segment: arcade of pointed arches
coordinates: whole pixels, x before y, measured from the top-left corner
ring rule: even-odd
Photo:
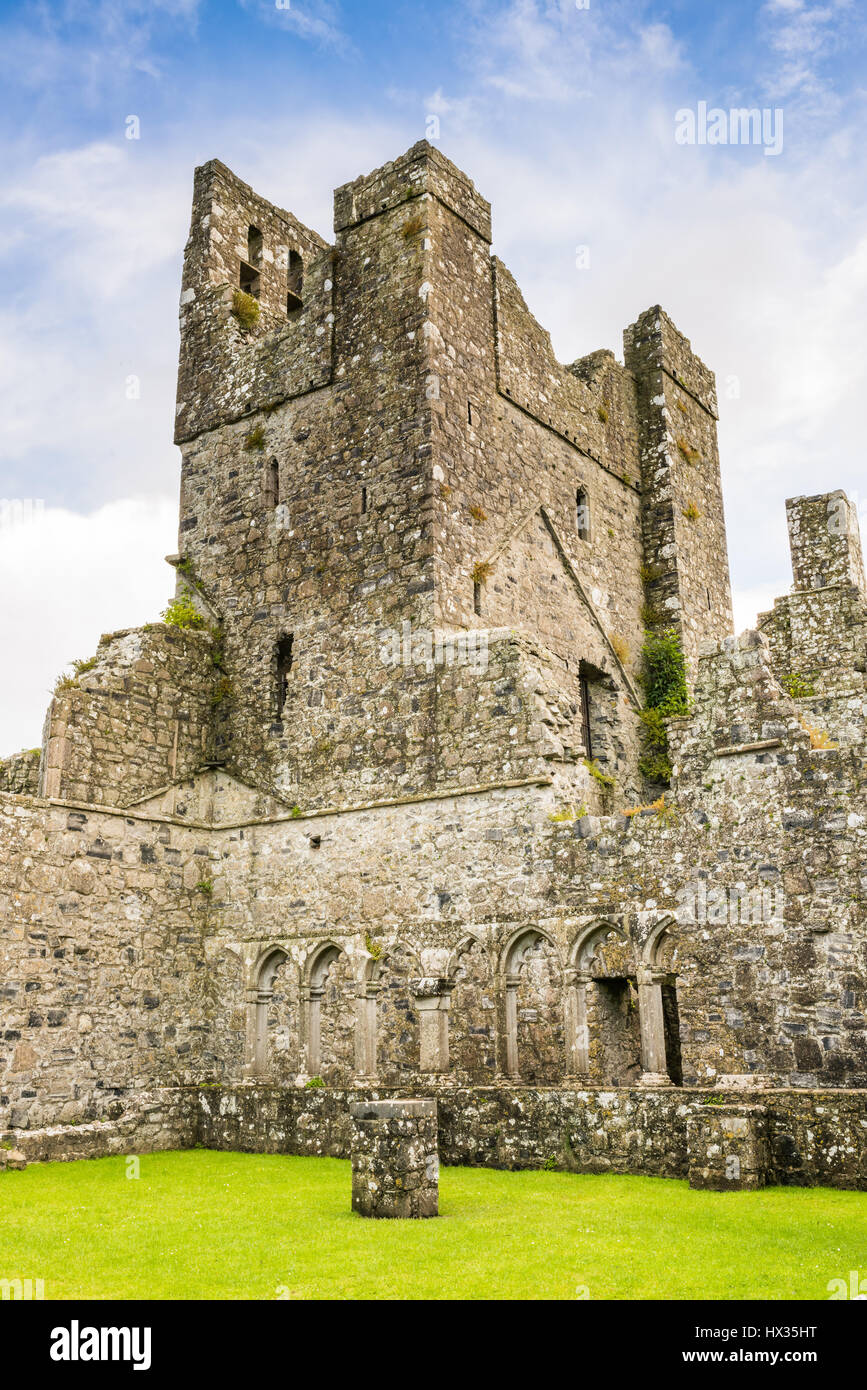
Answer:
[[[617,920],[593,920],[578,933],[564,961],[552,937],[541,927],[523,926],[508,938],[494,960],[480,937],[468,933],[452,953],[445,976],[424,976],[413,948],[401,940],[357,967],[337,940],[321,940],[308,952],[300,970],[282,946],[263,948],[251,967],[247,991],[246,1074],[263,1080],[293,1082],[315,1077],[335,1086],[367,1081],[397,1086],[420,1074],[452,1074],[460,1084],[489,1084],[503,1080],[537,1086],[584,1082],[589,1085],[682,1084],[675,947],[667,916],[655,924],[640,949]]]

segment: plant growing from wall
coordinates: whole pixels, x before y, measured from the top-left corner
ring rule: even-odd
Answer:
[[[183,629],[204,629],[207,625],[206,620],[196,607],[189,595],[185,594],[177,597],[172,600],[162,614],[163,621],[168,625]]]
[[[667,825],[675,822],[678,818],[678,812],[676,807],[666,801],[664,792],[653,802],[625,809],[622,814],[628,818],[647,813],[654,812],[655,819],[659,822]]]
[[[590,759],[584,758],[583,764],[593,778],[600,786],[604,792],[610,791],[616,786],[616,782],[615,778],[604,772],[595,759]]]
[[[587,805],[582,803],[580,807],[576,807],[574,803],[569,804],[549,813],[548,818],[552,823],[566,823],[573,822],[582,818],[587,814]]]
[[[700,460],[700,454],[698,449],[688,443],[689,442],[682,436],[676,440],[678,451],[682,458],[689,464],[695,466]]]
[[[227,676],[223,676],[217,683],[211,695],[210,701],[213,708],[216,709],[226,702],[232,699],[233,695],[233,689],[231,681]]]
[[[407,220],[403,225],[401,231],[403,238],[408,240],[417,235],[425,228],[425,221],[419,214]]]
[[[814,696],[816,692],[814,681],[810,676],[795,673],[791,673],[780,677],[780,683],[790,696],[794,698],[802,698]]]
[[[698,520],[701,516],[701,511],[693,500],[688,500],[687,504],[682,509],[682,513],[685,518],[691,521]]]
[[[264,426],[258,424],[246,435],[243,446],[245,451],[257,451],[261,452],[265,449],[266,437]]]
[[[646,698],[646,707],[639,713],[644,729],[645,751],[639,762],[639,769],[648,781],[668,784],[671,777],[667,723],[668,718],[686,716],[690,709],[686,680],[686,669],[680,636],[676,629],[671,628],[658,632],[646,632],[642,654],[642,683]]]
[[[233,292],[231,312],[243,330],[248,331],[257,325],[260,315],[260,305],[256,298],[238,289]]]
[[[95,668],[97,664],[97,657],[87,659],[75,660],[70,663],[73,671],[61,673],[55,683],[54,690],[55,694],[71,689],[78,688],[80,676]]]
[[[486,583],[491,573],[492,567],[490,563],[486,561],[479,561],[474,565],[471,573],[474,584],[482,585]]]

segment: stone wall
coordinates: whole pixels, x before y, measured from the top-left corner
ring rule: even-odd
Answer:
[[[60,685],[46,715],[40,789],[45,798],[103,806],[127,806],[197,771],[215,755],[213,735],[215,703],[220,677],[213,660],[213,640],[208,632],[158,624],[102,636],[90,669]]]
[[[110,1118],[25,1130],[0,1128],[0,1149],[12,1147],[23,1153],[27,1162],[55,1162],[191,1148],[196,1141],[199,1105],[197,1092],[176,1088],[166,1088],[155,1092],[139,1091],[130,1096],[120,1092],[108,1108]]]
[[[624,334],[625,362],[636,378],[639,405],[643,530],[647,602],[645,613],[647,627],[673,626],[680,632],[691,673],[702,642],[719,639],[732,631],[731,599],[716,428],[717,403],[714,377],[659,305],[645,312]]]
[[[0,791],[24,795],[35,795],[38,791],[39,785],[40,765],[42,752],[41,748],[26,750],[4,759],[0,760]]]
[[[791,593],[777,600],[772,611],[759,616],[759,629],[768,640],[774,675],[794,700],[802,726],[817,746],[834,742],[846,745],[862,743],[867,715],[867,592],[855,509],[842,491],[813,497],[788,499],[787,515],[795,585]]]
[[[34,803],[23,798],[0,796],[0,1071],[0,1127],[36,1128],[59,1122],[88,1122],[109,1117],[118,1097],[133,1088],[200,1077],[207,1068],[208,1002],[220,982],[204,971],[205,894],[200,888],[211,872],[209,849],[202,833],[132,813],[100,813]]]
[[[446,1005],[448,1051],[434,1066],[459,1085],[463,1068],[558,1083],[570,1072],[625,1085],[664,1048],[662,1069],[692,1085],[758,1073],[807,1088],[867,1083],[864,841],[867,825],[857,749],[814,749],[767,666],[767,648],[757,636],[702,658],[695,717],[674,739],[680,778],[666,804],[627,816],[577,816],[556,780],[309,815],[293,812],[213,771],[127,811],[100,811],[1,797],[5,1095],[20,1124],[97,1115],[112,1086],[240,1077],[252,1068],[294,1084],[327,1065],[345,1068],[354,1049],[356,1074],[411,1078],[421,1066],[424,986]],[[315,966],[325,947],[346,959],[329,968],[320,1029],[320,1061],[311,1068],[310,1045]],[[268,972],[285,959],[277,984]]]
[[[422,1086],[412,1094],[431,1096],[437,1103],[440,1160],[443,1164],[514,1169],[549,1168],[584,1173],[616,1173],[685,1178],[690,1165],[686,1129],[690,1116],[706,1111],[711,1120],[732,1098],[732,1092],[552,1089],[476,1087],[445,1092]],[[205,1085],[119,1096],[113,1105],[116,1118],[26,1131],[0,1129],[0,1145],[14,1145],[30,1161],[60,1161],[200,1146],[233,1151],[349,1157],[351,1142],[350,1105],[405,1094],[385,1088],[293,1088],[247,1084],[240,1086]],[[736,1096],[741,1105],[761,1107],[766,1113],[767,1183],[867,1190],[867,1092],[780,1090],[742,1091]]]
[[[692,1091],[649,1092],[641,1090],[549,1090],[482,1087],[451,1092],[436,1092],[441,1160],[444,1164],[518,1169],[547,1167],[586,1173],[625,1173],[685,1178],[688,1170],[687,1120],[697,1104],[714,1113],[723,1094]],[[394,1093],[386,1091],[285,1090],[273,1087],[248,1086],[236,1088],[209,1087],[198,1090],[198,1141],[208,1147],[243,1151],[350,1156],[350,1104]],[[774,1090],[739,1094],[739,1101],[764,1106],[767,1112],[768,1183],[867,1190],[867,1092]]]
[[[227,420],[238,420],[327,383],[332,375],[333,257],[326,242],[289,213],[264,200],[215,159],[196,170],[190,233],[186,248],[180,307],[181,347],[179,365],[175,438],[179,444]],[[261,234],[261,254],[256,258],[258,322],[246,328],[232,311],[233,296],[244,285],[242,268],[249,257],[248,232],[252,226]],[[301,307],[287,308],[288,260],[291,251],[302,259]]]

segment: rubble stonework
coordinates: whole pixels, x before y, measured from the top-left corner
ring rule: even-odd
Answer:
[[[690,1187],[722,1191],[735,1190],[754,1190],[765,1186],[769,1164],[767,1133],[767,1107],[763,1105],[731,1102],[721,1105],[696,1104],[693,1108],[686,1125]]]
[[[352,1125],[351,1151],[352,1173],[352,1208],[361,1215],[375,1218],[430,1217],[438,1215],[438,1186],[439,1166],[436,1101],[429,1099],[371,1100],[350,1105]]]
[[[177,435],[182,461],[177,590],[198,626],[161,622],[109,635],[50,703],[42,750],[0,763],[0,1127],[24,1153],[26,1136],[60,1132],[41,1153],[88,1152],[88,1145],[194,1142],[195,1124],[158,1095],[245,1096],[249,1120],[234,1142],[265,1144],[275,1088],[316,1143],[317,1124],[336,1134],[351,1100],[436,1095],[445,1151],[466,1161],[530,1162],[560,1153],[557,1117],[581,1112],[567,1147],[580,1169],[611,1147],[618,1171],[686,1172],[687,1093],[767,1105],[771,1169],[788,1181],[838,1181],[864,1187],[867,1068],[867,797],[864,769],[867,682],[867,600],[854,508],[839,491],[787,503],[795,586],[751,632],[733,636],[712,374],[658,306],[626,329],[624,364],[602,350],[563,367],[506,268],[490,254],[490,208],[463,173],[427,143],[336,192],[334,245],[260,198],[217,161],[197,171],[182,293]],[[647,630],[676,632],[687,663],[690,712],[667,720],[671,787],[645,780],[642,651]],[[793,1095],[822,1112],[821,1133],[787,1151],[774,1126]],[[515,1156],[501,1138],[470,1151],[475,1096],[515,1121]],[[259,315],[241,313],[234,292],[252,293]]]

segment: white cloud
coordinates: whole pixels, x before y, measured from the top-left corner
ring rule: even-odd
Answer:
[[[5,597],[0,609],[0,647],[4,654],[4,680],[0,686],[0,756],[40,743],[43,720],[55,679],[69,662],[92,656],[102,633],[155,620],[174,592],[174,574],[163,558],[177,549],[177,505],[173,498],[129,498],[105,506],[87,516],[52,508],[23,508],[23,518],[10,525],[10,509],[0,505],[0,591]]]

